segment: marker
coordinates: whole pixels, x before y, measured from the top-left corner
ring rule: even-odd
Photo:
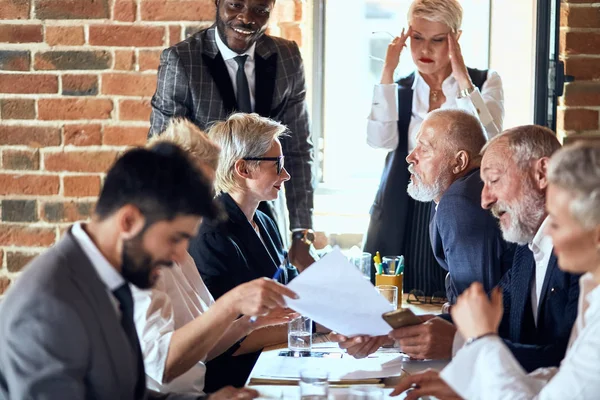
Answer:
[[[282,271],[282,267],[278,267],[272,279],[276,281],[277,281]],[[249,321],[251,323],[255,323],[258,317],[256,316],[252,316]],[[286,260],[287,262],[287,258],[286,256]]]

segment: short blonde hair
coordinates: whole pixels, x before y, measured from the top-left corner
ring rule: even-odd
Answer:
[[[247,157],[262,157],[271,147],[274,140],[284,135],[287,129],[284,125],[270,119],[262,117],[255,113],[250,114],[240,113],[234,113],[225,121],[216,122],[209,130],[208,134],[211,139],[221,147],[221,154],[218,167],[216,171],[215,188],[217,192],[230,192],[235,189],[239,189],[239,184],[235,178],[235,162]],[[247,161],[249,168],[257,168],[259,161]]]
[[[575,144],[566,146],[555,153],[550,160],[548,168],[548,182],[569,191],[574,197],[570,204],[571,215],[586,229],[593,229],[600,225],[600,144],[596,143],[576,142]]]
[[[192,158],[203,163],[216,170],[218,165],[219,157],[221,150],[219,146],[208,138],[207,134],[187,119],[181,118],[176,118],[171,120],[168,126],[164,132],[151,138],[146,146],[150,148],[160,143],[167,142],[177,145],[187,152]]]
[[[463,10],[460,4],[457,0],[414,0],[409,9],[408,14],[408,23],[414,18],[422,18],[429,21],[442,23],[450,27],[453,32],[459,31],[461,27],[462,21]]]

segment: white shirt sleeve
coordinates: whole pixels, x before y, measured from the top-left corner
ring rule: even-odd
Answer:
[[[368,118],[367,129],[367,142],[369,146],[393,151],[398,145],[398,102],[397,98],[398,84],[378,84],[374,86],[371,112]]]
[[[502,81],[498,73],[494,71],[489,70],[487,78],[482,87],[482,92],[477,87],[469,96],[462,98],[456,98],[457,107],[478,116],[486,131],[488,140],[492,138],[501,132],[503,127],[504,107],[504,97]]]
[[[458,393],[465,398],[493,400],[507,399],[522,400],[596,399],[600,390],[600,336],[597,329],[588,329],[585,336],[580,336],[568,352],[559,369],[553,368],[536,370],[528,376],[499,337],[483,338],[461,350],[454,359],[441,373],[442,378]]]
[[[134,320],[139,339],[144,361],[145,371],[148,376],[160,384],[166,384],[163,380],[165,367],[169,348],[172,335],[175,329],[175,325],[172,305],[168,296],[166,293],[156,288],[148,290],[141,290],[136,288],[132,288],[132,292],[134,300]]]

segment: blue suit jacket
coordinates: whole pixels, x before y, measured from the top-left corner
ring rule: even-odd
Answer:
[[[455,303],[457,297],[474,282],[481,282],[487,292],[498,284],[505,272],[509,270],[512,264],[515,245],[504,241],[497,221],[489,211],[481,208],[481,193],[484,185],[479,176],[479,168],[475,168],[466,175],[455,181],[442,196],[430,223],[430,238],[434,254],[440,266],[449,272],[450,278],[446,288],[448,298],[451,304]]]
[[[534,277],[535,265],[533,254],[527,246],[518,246],[515,254],[513,266],[502,279],[499,285],[503,289],[504,313],[499,330],[500,335],[524,368],[529,372],[541,367],[557,366],[564,357],[573,325],[576,319],[579,293],[579,275],[574,275],[561,271],[558,267],[556,257],[552,254],[546,272],[538,305],[538,318],[537,327],[534,321],[530,294]]]

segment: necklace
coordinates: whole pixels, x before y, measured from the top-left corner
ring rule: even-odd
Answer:
[[[433,102],[437,102],[438,101],[438,97],[440,93],[440,91],[436,90],[430,90],[430,92],[431,98]]]

